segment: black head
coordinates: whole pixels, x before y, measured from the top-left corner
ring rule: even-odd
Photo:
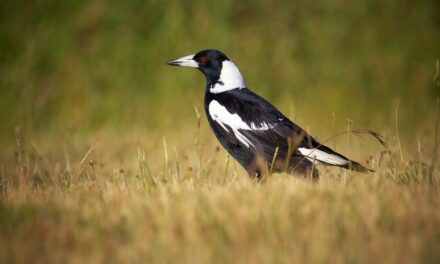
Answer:
[[[182,66],[198,68],[202,72],[203,72],[206,78],[208,83],[215,83],[219,78],[221,73],[223,61],[229,60],[227,56],[222,52],[218,50],[212,49],[204,50],[197,53],[179,58],[168,62],[169,65],[178,66]]]

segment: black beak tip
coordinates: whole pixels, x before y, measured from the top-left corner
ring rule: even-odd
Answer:
[[[179,63],[174,61],[175,60],[170,60],[172,61],[169,61],[165,64],[172,66],[179,66]]]

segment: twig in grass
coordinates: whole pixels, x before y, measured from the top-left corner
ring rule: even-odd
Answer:
[[[270,166],[269,175],[271,175],[273,170],[274,166],[278,153],[279,147],[277,146],[275,150],[275,152]]]
[[[226,155],[226,161],[224,175],[225,182],[226,182],[226,178],[228,173],[228,171],[230,160],[230,156],[227,152]]]
[[[138,146],[138,173],[142,178],[142,182],[144,186],[145,189],[147,186],[146,176],[148,176],[150,180],[149,183],[150,183],[154,186],[156,186],[157,182],[157,180],[153,175],[150,170],[149,166],[146,160],[145,153],[141,146]]]
[[[42,160],[44,165],[49,172],[49,177],[53,183],[54,181],[55,183],[54,175],[55,177],[55,173],[53,168],[50,164],[50,163],[43,154],[42,152],[36,144],[35,142],[31,142],[31,145],[34,149],[37,156]]]
[[[201,115],[197,108],[195,104],[193,104],[193,105],[195,112],[197,120],[197,127],[200,128],[201,124]]]
[[[332,113],[331,122],[331,129],[332,133],[335,133],[334,128],[334,123],[336,119],[336,115],[333,111]],[[334,138],[333,143],[333,147],[336,151],[336,138]]]
[[[388,151],[389,151],[389,149],[387,144],[385,141],[385,136],[375,131],[367,129],[353,129],[350,131],[349,132],[357,136],[362,138],[361,135],[363,134],[367,134],[373,137]]]
[[[85,167],[84,164],[87,159],[89,156],[93,151],[96,147],[97,146],[97,142],[93,144],[88,150],[83,157],[79,165],[80,167],[78,175],[81,175],[84,171]],[[90,181],[90,178],[89,179]]]
[[[423,165],[422,156],[422,147],[421,142],[419,136],[417,136],[418,151],[419,157],[419,171],[422,172]]]
[[[379,160],[378,167],[381,167],[381,165],[385,155],[390,152],[386,150],[385,150],[380,152],[380,156]]]
[[[24,151],[22,141],[23,143],[22,134],[19,126],[17,126],[16,125],[15,130],[16,148],[17,146],[16,154],[17,162],[19,167],[20,175],[24,177],[25,176],[27,172],[27,168],[25,162]]]
[[[180,168],[179,157],[178,155],[176,146],[174,146],[174,151],[176,162],[175,164],[176,168],[176,173],[177,179],[180,179]]]
[[[439,126],[440,110],[440,99],[438,96],[437,98],[437,109],[435,125],[434,144],[433,154],[432,157],[430,169],[430,182],[432,183],[434,176],[435,168],[437,160],[438,150],[438,144],[439,146],[438,139]],[[433,80],[435,84],[439,89],[440,87],[440,60],[436,60],[436,72]]]
[[[89,165],[92,169],[94,179],[97,179],[98,178],[96,173],[95,168],[96,162],[93,160],[89,160],[88,165],[89,163]]]
[[[163,137],[163,145],[164,149],[165,163],[166,167],[168,167],[168,155],[166,141],[165,137]]]
[[[202,156],[203,156],[202,152],[201,133],[201,115],[199,111],[196,106],[197,105],[193,105],[197,120],[197,135],[194,140],[194,144],[196,149],[196,152],[198,160],[198,167],[199,171],[202,166]]]
[[[94,146],[93,144],[85,154],[83,157],[83,158],[80,163],[81,166],[84,165],[85,162],[88,157],[93,150],[95,149],[96,145],[95,143]]]
[[[440,87],[440,60],[437,60],[436,63],[436,72],[433,79],[434,82],[437,87]]]
[[[398,107],[397,105],[395,112],[396,123],[395,121],[396,136],[399,150],[399,151],[402,163],[405,164],[404,158],[401,145],[399,133],[398,120]]]
[[[347,145],[350,149],[350,136],[351,126],[353,122],[353,120],[348,118],[346,118],[347,126]]]
[[[439,146],[438,139],[439,128],[440,108],[440,98],[437,98],[437,110],[435,126],[434,142],[434,146],[431,163],[430,170],[430,180],[431,184],[434,178],[434,174],[437,160],[438,150],[438,144]],[[437,62],[437,69],[440,67]],[[440,82],[438,85],[440,86]]]
[[[375,138],[388,152],[389,150],[388,146],[385,141],[386,137],[381,134],[378,132],[372,130],[366,129],[352,129],[349,131],[345,130],[335,134],[325,140],[321,142],[320,146],[339,136],[343,135],[347,133],[351,133],[361,138],[363,138],[361,136],[362,134],[366,134],[371,136]]]

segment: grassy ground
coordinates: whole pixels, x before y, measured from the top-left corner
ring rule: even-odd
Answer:
[[[372,263],[436,263],[440,262],[440,208],[439,133],[440,41],[439,0],[304,1],[228,0],[213,1],[135,1],[76,0],[12,1],[0,1],[0,263],[114,262],[169,263]],[[250,181],[242,168],[232,160],[218,144],[207,124],[202,110],[204,81],[199,72],[166,66],[165,61],[206,48],[216,48],[225,52],[239,67],[249,87],[273,103],[285,114],[322,141],[339,132],[354,128],[375,130],[385,135],[389,152],[368,136],[345,134],[325,142],[332,148],[374,169],[376,173],[360,174],[332,168],[320,168],[321,180],[315,183],[275,173],[265,185]]]
[[[425,142],[415,153],[401,152],[395,139],[389,139],[391,153],[377,151],[367,162],[377,172],[369,174],[358,174],[337,169],[321,168],[321,180],[316,183],[282,174],[274,174],[265,185],[250,181],[244,171],[217,146],[203,122],[199,131],[189,129],[190,143],[175,144],[163,137],[155,144],[122,140],[114,146],[114,136],[100,135],[100,142],[93,141],[89,148],[68,140],[53,150],[41,149],[36,141],[28,143],[17,133],[14,166],[2,165],[0,207],[0,259],[7,263],[20,262],[98,262],[216,263],[331,262],[368,263],[379,260],[386,263],[437,263],[440,259],[440,178],[435,139]],[[361,149],[353,147],[350,154],[362,153]],[[359,141],[355,136],[349,142]]]

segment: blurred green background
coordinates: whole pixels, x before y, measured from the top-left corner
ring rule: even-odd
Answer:
[[[332,113],[336,115],[338,128],[343,128],[347,118],[354,120],[354,127],[369,127],[380,131],[394,124],[395,107],[398,103],[402,124],[402,135],[412,135],[419,126],[432,121],[440,88],[434,82],[436,60],[440,59],[440,0],[304,1],[229,1],[135,1],[82,1],[78,0],[6,1],[0,2],[0,142],[14,143],[14,126],[19,125],[26,134],[52,136],[67,130],[74,130],[85,135],[99,130],[122,131],[155,131],[159,134],[196,125],[193,105],[202,110],[205,80],[198,71],[168,67],[165,61],[208,48],[221,49],[238,65],[249,87],[275,104],[290,117],[321,135],[319,131],[329,131]]]

